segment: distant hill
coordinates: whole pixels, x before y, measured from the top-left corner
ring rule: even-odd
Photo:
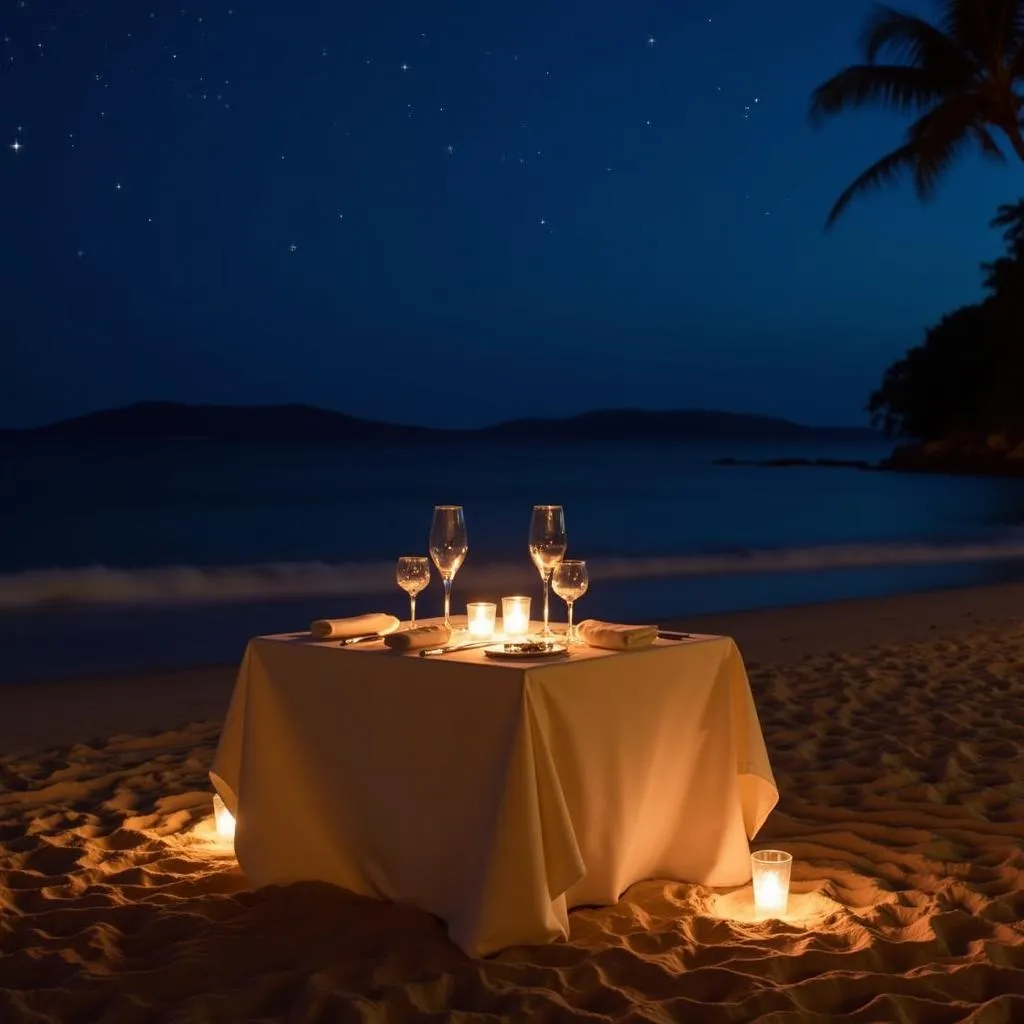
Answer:
[[[336,412],[303,405],[246,406],[194,405],[166,402],[142,402],[119,408],[92,413],[32,429],[3,432],[7,437],[82,440],[192,439],[203,440],[404,440],[437,432],[422,428],[402,426],[360,419]]]
[[[145,402],[97,412],[30,429],[0,431],[0,437],[11,439],[96,440],[164,440],[175,439],[275,441],[380,441],[449,438],[563,439],[568,440],[859,440],[880,439],[881,435],[868,429],[841,427],[812,427],[777,418],[703,410],[651,411],[626,409],[597,411],[562,419],[522,419],[477,429],[452,430],[400,425],[364,419],[305,405],[242,406],[192,405],[168,402]]]

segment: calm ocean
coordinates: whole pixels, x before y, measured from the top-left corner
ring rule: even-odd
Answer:
[[[464,505],[471,551],[454,587],[453,610],[463,611],[465,601],[525,590],[539,599],[539,584],[525,548],[532,504],[563,503],[572,555],[590,561],[591,590],[578,606],[579,615],[637,620],[1007,580],[1024,576],[1024,481],[905,475],[841,469],[716,466],[715,458],[819,457],[878,460],[889,446],[869,443],[541,444],[461,442],[435,446],[221,444],[181,441],[151,445],[2,445],[0,483],[0,682],[238,658],[248,635],[305,628],[311,617],[377,609],[405,613],[407,600],[394,584],[393,561],[400,554],[425,554],[433,504]],[[419,602],[420,615],[438,614],[442,588],[436,577]]]

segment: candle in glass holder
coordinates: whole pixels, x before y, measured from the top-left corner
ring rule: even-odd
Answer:
[[[792,864],[792,855],[780,850],[762,850],[751,854],[752,879],[755,910],[762,918],[779,917],[786,913],[788,906],[789,889]]]
[[[222,839],[233,840],[235,833],[235,819],[218,794],[214,794],[213,803],[216,832]]]
[[[531,598],[527,596],[511,596],[502,598],[502,607],[503,617],[502,626],[505,636],[512,638],[525,636],[529,633],[530,617],[530,606]]]
[[[488,602],[472,602],[467,604],[467,627],[471,636],[481,639],[488,639],[492,637],[495,629],[496,611],[496,604]]]

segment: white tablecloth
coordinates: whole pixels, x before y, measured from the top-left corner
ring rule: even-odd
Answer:
[[[543,942],[568,934],[567,910],[576,905],[611,904],[635,881],[659,877],[727,887],[750,880],[748,839],[757,833],[778,797],[740,653],[731,638],[711,637],[618,653],[581,648],[562,660],[520,662],[488,660],[479,649],[433,659],[316,641],[303,634],[253,639],[247,648],[210,777],[237,822],[235,853],[248,880],[257,887],[303,880],[324,880],[359,893],[414,903],[446,920],[452,939],[471,955],[485,955],[510,945]]]

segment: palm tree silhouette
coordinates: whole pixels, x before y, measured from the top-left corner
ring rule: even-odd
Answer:
[[[986,288],[995,295],[1003,297],[1013,297],[1019,302],[1024,291],[1024,198],[1011,204],[999,205],[996,215],[990,222],[990,227],[1003,229],[1003,238],[1009,253],[981,266],[985,274],[984,283]]]
[[[996,215],[989,224],[993,228],[1004,228],[1003,238],[1010,250],[1024,258],[1024,199],[1020,199],[1011,204],[1002,204],[997,209]]]
[[[812,94],[810,116],[813,124],[854,107],[875,106],[920,114],[906,131],[903,144],[870,166],[839,196],[827,219],[830,228],[856,196],[897,180],[903,172],[911,172],[915,189],[921,200],[932,197],[939,180],[962,152],[972,146],[991,159],[1006,160],[991,130],[999,129],[1018,158],[1024,163],[1024,129],[1021,118],[1024,99],[1024,0],[938,0],[938,24],[885,6],[876,7],[867,18],[861,43],[864,63],[850,66],[819,86]],[[877,63],[882,56],[892,59],[893,63]]]

